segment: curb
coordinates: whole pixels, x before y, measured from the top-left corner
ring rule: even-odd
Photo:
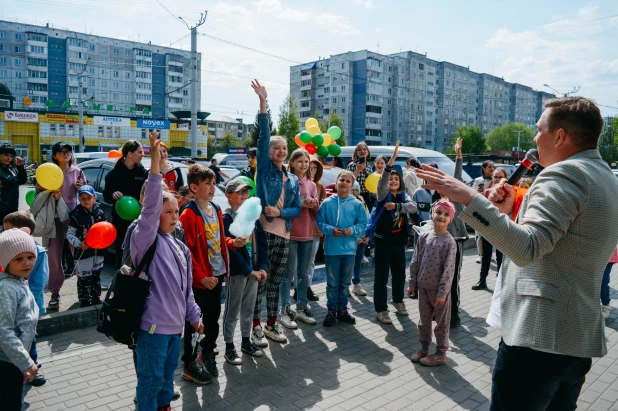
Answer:
[[[68,331],[90,327],[98,324],[99,306],[91,306],[91,307],[71,309],[67,311],[48,314],[40,316],[37,326],[37,337],[44,337]],[[326,272],[324,263],[315,267],[313,279],[313,283],[321,283],[326,281]],[[464,251],[477,247],[473,236],[464,243]],[[364,266],[361,272],[363,275],[374,271],[373,259],[370,259],[370,263]],[[412,248],[406,248],[406,264],[409,264],[412,258],[413,252]]]

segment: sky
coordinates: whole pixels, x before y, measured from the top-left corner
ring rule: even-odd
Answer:
[[[198,0],[2,0],[0,19],[42,25],[49,22],[54,27],[169,46],[190,50],[190,33],[179,17],[192,26],[198,21],[201,12],[208,11],[206,21],[198,31],[210,37],[198,36],[198,51],[202,53],[201,110],[253,122],[259,101],[250,86],[251,78],[257,78],[267,87],[274,121],[278,120],[279,106],[289,92],[289,67],[348,51],[368,50],[385,54],[411,50],[439,61],[447,61],[468,67],[473,71],[492,74],[514,82],[551,92],[544,83],[564,94],[579,86],[578,95],[592,98],[599,104],[604,116],[618,114],[618,0],[590,2],[568,0],[554,1],[461,1],[421,2],[413,0],[314,0],[310,2],[285,0],[244,0],[222,1]]]

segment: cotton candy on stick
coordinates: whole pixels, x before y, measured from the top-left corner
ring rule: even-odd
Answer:
[[[258,197],[253,197],[246,200],[238,209],[236,217],[230,227],[230,233],[237,237],[249,237],[255,227],[255,223],[259,218],[262,211],[262,206]]]

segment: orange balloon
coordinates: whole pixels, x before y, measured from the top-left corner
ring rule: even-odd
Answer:
[[[295,137],[295,143],[300,147],[305,147],[306,143],[302,142],[302,140],[300,140],[300,134],[297,134]]]
[[[122,157],[122,153],[118,150],[110,150],[108,153],[108,158],[120,158]]]

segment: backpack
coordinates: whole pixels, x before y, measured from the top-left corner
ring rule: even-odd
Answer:
[[[375,206],[373,207],[365,229],[365,237],[370,239],[370,241],[374,239],[375,231],[375,227],[380,217],[385,209],[384,205],[392,199],[392,194],[389,192],[385,200],[384,199],[383,205],[380,209],[376,215],[376,209],[379,203],[376,202]]]
[[[131,350],[135,347],[140,324],[146,300],[150,293],[149,289],[152,282],[149,278],[143,279],[139,276],[142,271],[147,270],[154,256],[158,238],[156,238],[136,268],[127,274],[120,269],[116,273],[110,285],[99,315],[97,330],[116,342],[127,345]]]

